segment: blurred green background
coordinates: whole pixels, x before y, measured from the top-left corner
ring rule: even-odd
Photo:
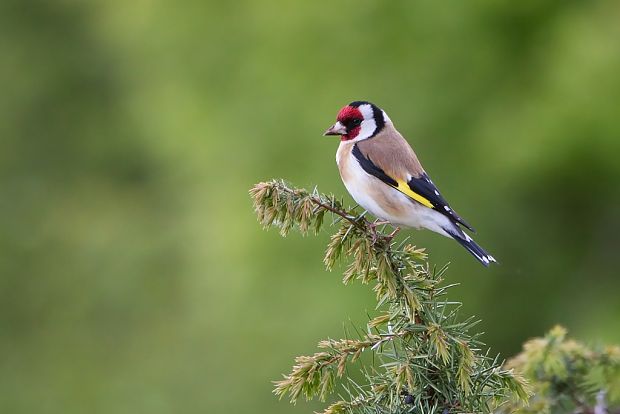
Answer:
[[[454,208],[478,229],[477,240],[502,262],[486,270],[455,243],[428,232],[410,233],[417,244],[429,248],[433,264],[452,263],[447,279],[462,282],[450,299],[465,301],[463,314],[481,317],[485,342],[506,357],[518,352],[523,341],[560,322],[576,337],[589,341],[620,342],[620,280],[617,269],[620,225],[620,4],[615,1],[434,2],[408,1],[285,2],[281,1],[35,1],[5,0],[0,3],[0,230],[0,411],[10,413],[303,413],[318,409],[318,403],[291,405],[272,396],[272,381],[289,370],[295,355],[312,353],[319,338],[343,336],[343,325],[363,325],[375,302],[368,286],[342,286],[339,272],[325,273],[321,260],[329,236],[280,238],[276,231],[264,232],[256,222],[247,191],[257,181],[278,177],[348,198],[333,161],[338,141],[321,136],[344,104],[357,99],[369,100],[384,108],[418,153],[427,170]]]

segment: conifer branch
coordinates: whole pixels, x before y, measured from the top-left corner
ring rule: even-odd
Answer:
[[[325,267],[331,271],[340,260],[346,258],[350,260],[342,276],[345,285],[356,279],[365,284],[372,283],[380,313],[368,322],[366,335],[359,339],[324,340],[319,343],[320,351],[310,356],[297,357],[292,371],[276,384],[274,392],[281,397],[287,395],[294,404],[300,397],[325,399],[334,389],[337,379],[348,397],[330,405],[323,413],[396,413],[417,411],[424,413],[489,412],[508,400],[526,402],[529,394],[527,382],[519,375],[503,368],[500,360],[481,352],[483,345],[477,335],[468,333],[478,322],[472,318],[462,320],[458,318],[459,303],[447,301],[446,294],[453,285],[442,285],[446,267],[439,269],[429,267],[424,250],[406,242],[395,244],[390,235],[376,230],[368,220],[354,209],[346,208],[335,197],[288,186],[283,180],[258,183],[250,191],[259,222],[266,228],[277,226],[284,237],[295,227],[305,236],[312,228],[316,234],[321,229],[325,214],[330,213],[338,230],[331,236],[324,258]],[[349,377],[344,378],[347,364],[354,363],[364,351],[371,352],[376,363],[363,369],[366,383],[359,385]]]

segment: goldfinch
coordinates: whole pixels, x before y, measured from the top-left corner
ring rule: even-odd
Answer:
[[[462,230],[461,226],[473,232],[473,228],[451,208],[424,170],[416,155],[408,143],[396,129],[387,114],[374,104],[364,101],[355,101],[342,108],[337,115],[337,122],[323,134],[341,136],[341,141],[336,154],[336,160],[343,183],[355,201],[361,206],[376,217],[395,226],[397,231],[402,226],[420,229],[425,228],[457,241],[485,266],[497,261],[477,244]]]

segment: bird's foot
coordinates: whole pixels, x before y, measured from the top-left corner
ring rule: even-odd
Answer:
[[[371,233],[372,239],[372,244],[376,243],[379,237],[376,228],[381,225],[390,224],[390,222],[389,221],[381,220],[378,219],[368,225]]]
[[[378,239],[378,235],[376,230],[376,226],[370,225],[369,228],[370,228],[371,238],[372,239],[371,242],[373,246],[377,241]]]
[[[376,227],[387,224],[391,224],[390,223],[389,221],[376,219],[375,221],[369,224],[371,231],[376,232]]]
[[[386,237],[387,241],[390,242],[391,242],[393,238],[397,235],[400,230],[400,227],[395,227],[394,231],[387,236]]]

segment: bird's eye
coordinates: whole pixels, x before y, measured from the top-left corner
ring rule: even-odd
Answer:
[[[355,118],[350,121],[350,125],[353,127],[355,127],[361,124],[362,120],[357,118]]]

